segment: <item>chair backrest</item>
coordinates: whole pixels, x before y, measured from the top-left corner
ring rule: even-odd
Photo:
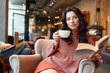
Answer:
[[[43,59],[47,58],[46,52],[46,48],[53,42],[54,42],[54,40],[46,39],[40,39],[36,41],[34,46],[35,52],[35,54],[40,54],[42,56],[42,60]]]
[[[105,35],[105,36],[98,40],[95,46],[95,48],[97,48],[101,50],[105,50],[105,48],[106,48],[109,37],[110,36]]]

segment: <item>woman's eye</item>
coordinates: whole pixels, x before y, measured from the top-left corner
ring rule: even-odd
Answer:
[[[77,19],[76,15],[74,18]]]
[[[67,18],[67,20],[70,20],[70,18]]]

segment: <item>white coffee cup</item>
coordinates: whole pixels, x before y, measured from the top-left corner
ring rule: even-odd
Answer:
[[[59,30],[59,36],[62,38],[68,38],[70,36],[70,32],[72,31],[68,30]]]

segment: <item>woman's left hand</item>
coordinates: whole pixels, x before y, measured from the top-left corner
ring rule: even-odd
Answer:
[[[85,57],[87,59],[93,61],[96,65],[98,61],[98,60],[96,56],[94,54],[91,58]]]
[[[94,55],[89,59],[92,61],[96,64],[98,60],[96,56]]]

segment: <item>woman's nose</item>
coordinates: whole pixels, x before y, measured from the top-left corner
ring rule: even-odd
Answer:
[[[72,18],[70,21],[73,22],[74,22]]]

